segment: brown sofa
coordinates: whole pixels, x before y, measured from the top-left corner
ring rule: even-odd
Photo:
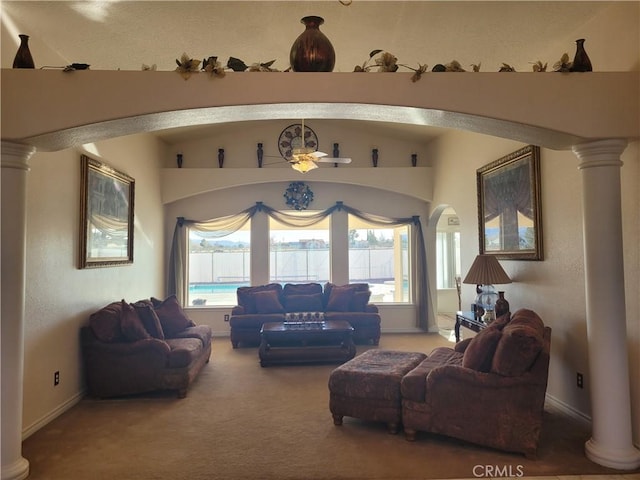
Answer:
[[[508,314],[498,319],[471,339],[461,342],[453,349],[445,347],[436,348],[420,365],[403,377],[401,384],[402,404],[402,419],[407,440],[414,440],[417,431],[437,433],[505,451],[524,453],[527,457],[535,458],[540,434],[548,375],[551,329],[544,326],[539,316],[532,311],[523,309],[516,312],[510,319]]]
[[[186,315],[174,295],[162,301],[155,299],[145,300],[130,304],[124,300],[107,305],[90,316],[89,325],[81,327],[81,343],[88,393],[92,396],[102,398],[135,394],[158,390],[175,390],[180,398],[185,397],[188,388],[211,356],[212,330],[206,325],[196,326]]]
[[[297,314],[306,313],[325,320],[343,320],[349,322],[354,329],[353,338],[355,343],[372,343],[378,346],[380,335],[380,317],[377,306],[369,303],[370,295],[369,285],[365,283],[357,283],[339,286],[328,282],[323,287],[320,283],[286,284],[271,283],[266,285],[238,288],[237,293],[238,304],[232,310],[230,318],[230,338],[233,348],[237,348],[241,343],[256,345],[260,343],[260,330],[265,322],[281,322],[287,319],[295,319]]]

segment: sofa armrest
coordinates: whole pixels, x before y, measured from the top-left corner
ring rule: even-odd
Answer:
[[[244,315],[245,313],[245,309],[243,306],[237,305],[233,307],[231,311],[231,315]]]
[[[458,384],[460,388],[468,387],[482,389],[497,389],[514,388],[546,385],[547,381],[546,377],[540,378],[530,373],[526,373],[522,375],[510,377],[491,373],[482,372],[456,365],[445,365],[434,368],[427,377],[426,389],[428,393],[435,392],[445,384],[449,386],[453,384]]]
[[[151,351],[154,351],[160,354],[169,356],[170,348],[165,341],[154,338],[150,338],[128,343],[124,342],[114,343],[108,343],[97,340],[85,344],[85,348],[92,350],[98,354],[123,356],[128,355],[134,355]]]
[[[379,311],[377,305],[369,303],[365,307],[365,312],[368,313],[378,313]]]

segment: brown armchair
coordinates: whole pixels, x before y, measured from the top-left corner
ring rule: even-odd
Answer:
[[[523,453],[530,458],[535,458],[541,428],[548,374],[551,329],[544,326],[540,318],[531,310],[518,310],[509,321],[508,314],[500,318],[473,338],[457,344],[455,349],[443,347],[435,349],[423,362],[403,378],[401,388],[403,403],[402,417],[407,440],[415,440],[417,430],[435,433],[506,451]]]

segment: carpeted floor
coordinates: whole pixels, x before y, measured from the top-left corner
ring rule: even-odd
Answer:
[[[84,399],[76,406],[27,439],[23,446],[23,454],[30,462],[30,480],[129,480],[173,479],[198,480],[277,480],[369,479],[400,480],[467,478],[496,475],[478,475],[478,466],[499,466],[505,476],[548,476],[622,473],[593,464],[583,456],[584,443],[589,437],[589,426],[550,409],[546,409],[538,460],[529,460],[520,455],[502,453],[442,437],[421,433],[415,443],[407,442],[402,434],[390,436],[384,426],[346,418],[342,427],[334,426],[328,408],[327,378],[335,365],[278,366],[263,368],[259,366],[256,348],[232,349],[228,339],[216,338],[210,363],[206,365],[185,399],[178,399],[170,392],[107,400]],[[452,345],[437,334],[383,334],[379,348],[427,352],[439,345]],[[374,347],[358,346],[358,353]]]

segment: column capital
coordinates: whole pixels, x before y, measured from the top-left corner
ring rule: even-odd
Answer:
[[[575,145],[572,148],[573,153],[580,159],[579,169],[608,166],[616,166],[621,167],[624,163],[620,160],[620,156],[627,146],[628,142],[624,139],[606,139],[587,143]]]
[[[6,141],[1,141],[1,156],[0,165],[2,169],[7,168],[20,169],[29,171],[28,159],[35,153],[36,148],[32,146]]]

